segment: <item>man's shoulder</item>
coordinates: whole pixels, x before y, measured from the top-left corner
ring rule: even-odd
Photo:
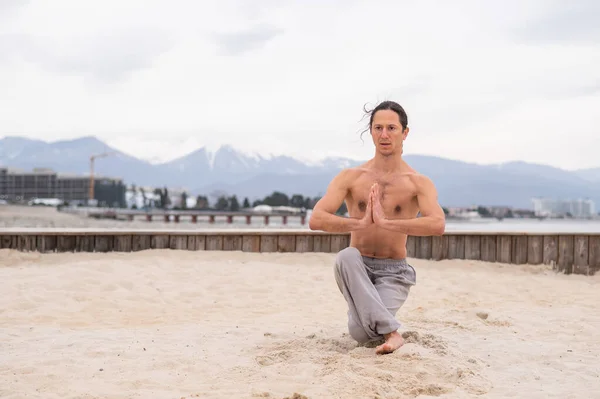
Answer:
[[[411,181],[417,188],[418,189],[422,189],[433,186],[434,184],[432,179],[428,176],[424,174],[415,171],[412,172],[408,174],[408,176]]]
[[[337,176],[344,179],[354,179],[366,173],[367,173],[368,169],[363,165],[358,165],[356,166],[343,168],[338,174]]]

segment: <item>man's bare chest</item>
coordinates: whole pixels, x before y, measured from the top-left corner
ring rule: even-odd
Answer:
[[[350,198],[353,204],[361,211],[365,210],[373,183],[377,183],[379,187],[379,200],[383,207],[386,214],[399,214],[404,210],[412,209],[416,203],[416,190],[414,184],[406,177],[398,178],[374,178],[357,180],[350,189]]]

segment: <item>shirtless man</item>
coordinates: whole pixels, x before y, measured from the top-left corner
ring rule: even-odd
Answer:
[[[398,330],[401,326],[394,316],[407,299],[411,286],[416,284],[416,271],[406,262],[407,252],[406,247],[407,235],[426,236],[443,235],[445,228],[445,216],[437,198],[437,190],[429,178],[416,172],[402,158],[404,141],[408,136],[407,116],[403,108],[395,102],[387,101],[378,105],[370,114],[369,128],[375,147],[374,158],[359,166],[342,170],[330,183],[325,194],[314,207],[309,223],[310,229],[331,232],[351,232],[350,246],[337,254],[335,262],[335,278],[339,288],[348,304],[348,327],[350,335],[361,344],[385,340],[375,349],[378,354],[391,353],[403,345],[404,341]],[[350,217],[334,215],[345,200]]]

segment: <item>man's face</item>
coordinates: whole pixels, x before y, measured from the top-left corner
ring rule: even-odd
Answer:
[[[374,115],[371,130],[371,132],[376,149],[381,153],[386,155],[390,155],[398,152],[402,153],[403,142],[408,133],[408,128],[403,130],[398,114],[391,110],[380,110]]]

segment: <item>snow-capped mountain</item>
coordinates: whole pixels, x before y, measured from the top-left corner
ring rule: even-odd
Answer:
[[[231,146],[223,146],[216,149],[204,147],[169,162],[156,164],[128,155],[111,147],[94,137],[87,136],[78,139],[47,142],[19,137],[7,137],[0,140],[0,165],[28,170],[35,168],[49,168],[58,172],[88,174],[91,155],[107,152],[112,153],[108,157],[99,159],[95,162],[95,174],[123,178],[126,183],[147,186],[184,188],[192,195],[208,195],[219,192],[240,197],[262,198],[274,191],[280,191],[290,195],[318,196],[324,193],[331,178],[343,168],[358,165],[360,161],[337,157],[326,158],[316,162],[306,162],[287,156],[277,156],[246,153]],[[430,156],[408,155],[404,158],[416,169],[432,178],[438,190],[441,204],[447,206],[493,205],[531,208],[533,197],[570,198],[591,198],[600,204],[600,185],[591,182],[600,180],[600,168],[581,171],[568,171],[548,166],[521,162],[511,162],[498,165],[480,165]]]

